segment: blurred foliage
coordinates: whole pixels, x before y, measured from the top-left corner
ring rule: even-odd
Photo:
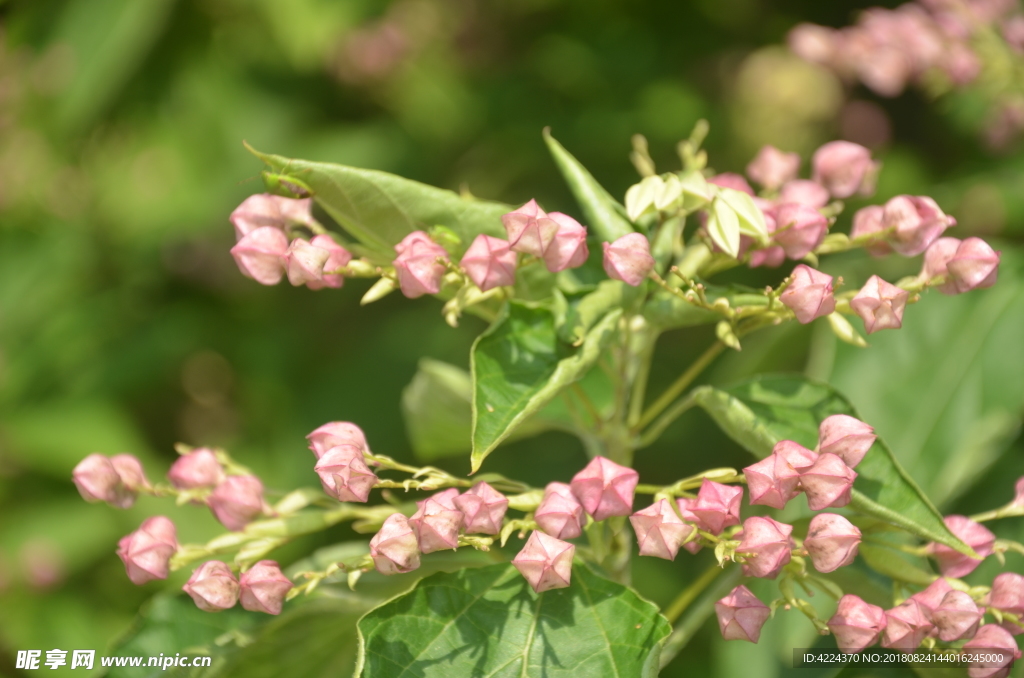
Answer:
[[[278,491],[315,482],[303,435],[325,421],[342,418],[360,423],[377,451],[410,460],[412,450],[399,422],[401,395],[424,357],[467,368],[470,342],[485,326],[468,317],[457,332],[443,324],[436,301],[409,302],[397,295],[360,309],[361,280],[337,292],[261,287],[239,275],[228,253],[233,238],[225,216],[249,193],[260,191],[258,164],[240,142],[276,153],[374,168],[513,204],[535,197],[550,209],[577,211],[539,135],[546,124],[615,196],[636,180],[627,158],[631,133],[647,134],[655,161],[674,165],[674,145],[701,115],[711,120],[710,156],[716,169],[740,171],[762,142],[805,153],[836,135],[871,142],[885,163],[877,199],[904,192],[932,194],[970,232],[993,238],[1008,255],[999,287],[963,298],[935,298],[908,310],[906,330],[876,337],[866,352],[835,344],[831,334],[799,326],[753,338],[717,364],[707,379],[722,384],[772,366],[832,380],[889,441],[897,455],[947,512],[989,509],[1010,497],[1010,480],[1024,473],[1024,446],[1018,436],[1024,397],[1022,270],[1013,250],[1024,232],[1024,156],[1015,147],[993,156],[975,143],[970,100],[929,105],[912,92],[884,102],[858,89],[852,101],[874,121],[869,139],[858,139],[838,82],[777,46],[800,19],[838,27],[865,3],[803,0],[708,0],[638,3],[625,0],[148,0],[18,0],[0,5],[0,674],[14,674],[14,654],[22,648],[106,648],[129,629],[139,607],[155,593],[178,590],[187,572],[137,589],[128,582],[113,552],[116,540],[167,503],[145,499],[127,513],[82,503],[68,479],[75,462],[92,451],[137,453],[155,476],[171,464],[174,442],[225,445]],[[812,642],[805,620],[784,612],[759,645],[724,644],[708,624],[663,675],[781,675],[786,648]],[[666,480],[699,471],[713,455],[716,465],[746,465],[748,456],[699,413],[691,411],[636,460],[642,475]],[[568,479],[585,458],[581,444],[563,433],[510,443],[487,467],[535,484]],[[663,605],[711,562],[706,552],[677,562],[638,560],[634,578],[641,594]],[[660,343],[652,393],[667,384],[711,339],[710,331],[671,332]],[[183,541],[205,539],[217,529],[203,509],[187,506],[176,513]],[[283,564],[353,534],[340,527],[280,552]],[[829,270],[860,280],[875,262],[850,257]],[[261,657],[230,657],[223,673],[249,676]],[[765,285],[775,274],[759,271],[736,274],[746,284]],[[995,524],[1000,536],[1024,537],[1024,525]],[[996,564],[986,562],[971,580],[988,581]],[[467,457],[444,462],[452,472],[468,471]],[[305,614],[329,630],[322,606]],[[894,261],[891,274],[911,272],[917,264]],[[339,655],[333,676],[348,671]]]

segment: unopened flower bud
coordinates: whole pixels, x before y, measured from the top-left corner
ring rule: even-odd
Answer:
[[[287,236],[281,230],[271,227],[261,227],[250,232],[240,239],[230,251],[243,275],[251,278],[264,285],[277,285],[284,275],[284,258],[288,251],[289,245]]]
[[[435,294],[440,291],[441,283],[447,269],[444,264],[439,262],[439,258],[447,259],[447,250],[433,242],[424,231],[416,231],[406,236],[395,248],[398,257],[393,261],[401,291],[408,298],[417,298],[425,294]]]
[[[932,552],[943,575],[947,577],[960,578],[972,572],[982,561],[986,557],[992,553],[995,540],[994,534],[982,525],[962,515],[952,515],[944,517],[944,522],[951,532],[962,541],[973,549],[982,558],[978,559],[971,558],[943,544],[933,543]]]
[[[216,519],[231,531],[241,530],[263,512],[263,486],[259,478],[249,475],[242,476],[237,475],[226,477],[214,490],[208,498],[208,504]]]
[[[330,235],[320,234],[313,237],[310,242],[312,246],[328,251],[328,258],[323,266],[321,278],[307,281],[307,287],[314,290],[326,287],[333,288],[341,288],[344,283],[344,275],[331,273],[347,266],[352,259],[352,254],[345,248],[337,243]]]
[[[667,499],[663,498],[646,508],[636,512],[629,518],[636,534],[639,548],[639,554],[643,556],[652,556],[669,560],[674,560],[683,541],[695,530],[694,526],[683,522]]]
[[[1015,496],[1011,503],[1012,506],[1019,507],[1024,507],[1024,477],[1020,477],[1015,484]]]
[[[829,194],[828,190],[816,182],[809,180],[796,179],[788,182],[782,187],[779,197],[779,203],[798,203],[814,209],[822,208],[829,203]]]
[[[240,581],[241,592],[240,597],[242,607],[247,610],[275,615],[280,614],[286,595],[293,586],[292,582],[283,574],[277,562],[272,560],[261,560],[241,574]]]
[[[980,289],[991,287],[996,282],[1000,257],[1000,252],[995,251],[985,241],[975,237],[970,237],[962,241],[953,256],[947,261],[946,266],[950,280],[958,292],[962,293],[975,289]]]
[[[300,286],[309,283],[319,283],[322,279],[325,265],[330,256],[330,252],[324,248],[318,247],[301,238],[295,238],[290,244],[283,260],[289,281],[294,286]]]
[[[898,253],[905,256],[915,256],[925,251],[949,227],[954,224],[953,220],[943,213],[935,201],[929,197],[919,196],[900,195],[889,200],[884,206],[883,227],[896,229],[889,241],[893,249]]]
[[[836,612],[826,624],[835,637],[837,645],[842,652],[850,654],[858,652],[874,644],[879,638],[886,625],[885,611],[880,607],[870,604],[853,594],[846,594],[839,601]]]
[[[911,652],[920,646],[921,642],[934,627],[928,619],[924,609],[917,601],[912,598],[893,608],[885,611],[886,625],[882,640],[883,647],[897,649],[907,652]]]
[[[119,475],[121,481],[128,490],[134,493],[141,489],[150,487],[150,483],[146,478],[142,465],[138,458],[130,454],[119,454],[111,457],[110,462]]]
[[[829,453],[819,455],[814,464],[801,472],[801,484],[807,496],[809,507],[813,510],[842,507],[850,503],[852,487],[857,474],[839,456]]]
[[[453,499],[454,505],[464,514],[464,532],[469,533],[496,535],[501,531],[504,518],[508,505],[508,499],[485,482],[478,482],[469,490]]]
[[[949,642],[973,637],[977,631],[983,612],[966,592],[953,590],[947,593],[940,604],[932,613],[931,618],[938,631],[939,639],[944,642]]]
[[[947,263],[952,259],[961,243],[961,239],[950,237],[942,237],[934,241],[925,252],[923,264],[919,277],[921,281],[928,282],[937,277],[942,276],[948,278],[942,283],[936,287],[942,294],[953,295],[958,293],[956,285],[948,276]]]
[[[1003,572],[994,578],[988,600],[990,606],[1001,611],[1017,615],[1024,624],[1024,575],[1012,572]],[[1012,629],[1008,628],[1015,636],[1024,631],[1024,626],[1016,626]]]
[[[151,580],[167,578],[169,570],[169,561],[177,549],[176,530],[172,521],[164,516],[154,516],[145,520],[137,530],[119,540],[117,554],[124,563],[128,577],[135,585],[141,585]]]
[[[710,481],[705,478],[698,493],[696,500],[690,507],[690,512],[700,520],[699,527],[717,535],[726,527],[739,524],[739,513],[743,490],[740,486],[731,486]]]
[[[833,141],[825,144],[816,150],[812,158],[812,172],[814,180],[826,188],[833,197],[840,198],[848,198],[857,193],[870,194],[874,188],[874,179],[878,166],[871,158],[871,153],[867,148],[848,141]]]
[[[465,518],[455,504],[454,499],[458,494],[457,488],[450,488],[417,502],[418,511],[408,520],[416,534],[420,551],[425,554],[440,550],[457,548],[459,531]]]
[[[793,311],[798,321],[802,324],[807,324],[819,317],[827,316],[835,310],[835,299],[833,295],[832,277],[803,264],[795,267],[791,277],[791,281],[779,298],[782,303]]]
[[[366,465],[361,448],[346,443],[327,450],[318,460],[314,468],[320,479],[325,492],[340,501],[357,502],[366,502],[373,487],[379,482],[378,478]]]
[[[571,539],[581,535],[585,519],[585,512],[582,505],[573,493],[569,485],[564,483],[552,482],[547,485],[544,495],[534,515],[534,519],[543,531],[551,536],[561,539]]]
[[[786,203],[779,206],[776,212],[776,230],[773,234],[773,240],[784,249],[787,258],[800,260],[820,245],[824,239],[828,229],[828,220],[815,209],[798,203]]]
[[[1020,659],[1022,655],[1012,635],[1006,630],[995,624],[988,624],[981,627],[970,641],[964,644],[963,651],[969,655],[974,648],[993,657],[1003,654],[1002,662],[984,661],[971,664],[968,668],[968,678],[1004,678],[1009,675],[1015,660]]]
[[[926,617],[931,621],[932,612],[940,606],[943,599],[950,591],[954,590],[945,578],[939,577],[923,590],[909,597],[918,602],[923,610]]]
[[[746,168],[746,173],[752,180],[768,190],[776,190],[784,184],[796,178],[801,162],[800,154],[794,153],[786,153],[770,145],[764,145]]]
[[[318,459],[329,449],[341,445],[353,445],[365,452],[369,450],[365,435],[360,427],[350,422],[342,422],[330,422],[319,427],[305,437],[310,441],[309,448]]]
[[[883,224],[884,208],[879,205],[872,205],[860,209],[853,215],[853,223],[850,235],[851,239],[855,239],[881,232],[886,228]],[[889,254],[893,250],[886,240],[877,240],[864,248],[873,256],[880,257]]]
[[[223,469],[214,452],[208,448],[197,448],[191,452],[178,458],[172,465],[167,475],[168,480],[176,487],[180,489],[189,489],[214,487],[223,481],[225,477]]]
[[[550,244],[544,251],[543,258],[547,269],[553,273],[572,268],[578,267],[585,263],[589,255],[589,251],[586,241],[586,228],[570,216],[557,212],[551,212],[544,221],[553,221],[558,227]]]
[[[735,588],[726,596],[715,603],[715,609],[721,633],[725,640],[744,640],[754,643],[758,642],[762,627],[770,615],[770,609],[759,600],[747,587],[740,585]]]
[[[750,495],[750,504],[770,506],[774,508],[783,508],[785,504],[799,493],[799,472],[795,469],[780,455],[774,453],[763,460],[743,469]]]
[[[538,594],[548,590],[568,587],[571,581],[572,563],[575,551],[575,546],[539,531],[533,531],[523,548],[511,562]]]
[[[614,516],[627,516],[631,514],[635,488],[639,479],[638,473],[634,470],[615,463],[603,457],[597,456],[585,468],[574,476],[570,484],[570,488],[588,514],[598,521]]]
[[[416,535],[407,517],[398,512],[388,517],[369,543],[370,555],[378,572],[385,575],[401,574],[416,570],[420,565],[420,555]]]
[[[791,440],[781,440],[773,448],[773,454],[778,455],[797,471],[802,471],[811,466],[818,460],[818,454],[806,448]]]
[[[630,285],[635,287],[641,284],[654,267],[655,261],[650,252],[650,245],[647,237],[640,233],[629,233],[610,243],[603,243],[604,253],[603,264],[605,272],[610,278],[623,281]]]
[[[737,190],[746,193],[751,196],[755,196],[755,193],[745,178],[740,174],[729,172],[721,173],[707,179],[707,183],[726,188]]]
[[[233,607],[238,601],[240,590],[239,582],[229,567],[223,562],[214,560],[206,562],[193,572],[192,576],[182,588],[193,600],[199,609],[209,612],[218,612]]]
[[[740,545],[736,549],[736,553],[744,556],[743,571],[745,576],[749,576],[774,579],[785,565],[789,563],[791,558],[791,540],[792,526],[778,522],[768,517],[751,517],[744,520]]]
[[[294,199],[268,194],[256,194],[250,196],[234,210],[230,216],[238,241],[260,227],[272,227],[283,231],[288,226],[294,224],[308,225],[314,223],[310,211],[312,202],[310,198]]]
[[[505,228],[512,251],[542,257],[552,241],[557,230],[557,223],[546,219],[547,215],[532,198],[528,203],[517,209],[502,216],[502,221]]]
[[[691,510],[696,502],[696,498],[684,497],[676,498],[676,503],[679,510],[679,513],[684,521],[691,523],[696,527],[701,527],[702,524],[700,518],[696,515]],[[703,547],[699,539],[693,539],[683,544],[683,548],[693,554],[698,553]]]
[[[870,449],[877,437],[874,433],[873,427],[851,416],[840,414],[829,416],[820,423],[819,430],[819,453],[831,453],[838,456],[851,468],[855,468],[861,461]]]
[[[861,317],[864,322],[866,334],[870,334],[885,329],[898,329],[902,327],[902,317],[909,296],[908,292],[885,281],[876,275],[872,275],[862,288],[850,302],[850,307]]]
[[[99,454],[90,454],[81,461],[73,470],[72,479],[84,500],[91,502],[103,501],[119,508],[127,508],[133,505],[135,500],[135,494],[126,486],[109,458]]]
[[[860,530],[844,517],[836,514],[822,512],[811,519],[804,545],[809,554],[813,565],[818,572],[827,573],[852,563],[857,554],[861,536]]]
[[[516,253],[510,249],[509,241],[483,234],[479,234],[462,257],[460,264],[468,276],[483,292],[499,287],[514,285],[517,259]]]

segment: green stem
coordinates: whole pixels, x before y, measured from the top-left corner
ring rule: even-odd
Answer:
[[[656,401],[644,412],[634,430],[642,430],[674,401],[725,348],[723,343],[716,341],[698,357],[674,383],[668,387]]]
[[[1016,506],[1011,504],[1000,508],[976,514],[969,517],[969,519],[975,522],[982,522],[1009,517],[1013,517],[1024,516],[1024,506]]]
[[[670,623],[674,623],[698,596],[706,588],[725,570],[715,563],[703,573],[677,596],[662,613]]]
[[[671,423],[680,416],[691,408],[696,403],[692,397],[688,396],[678,401],[667,410],[653,423],[642,433],[637,444],[638,449],[644,448],[654,443]]]

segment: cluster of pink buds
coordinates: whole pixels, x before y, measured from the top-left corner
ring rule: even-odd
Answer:
[[[231,215],[230,220],[234,225],[237,241],[230,251],[242,273],[264,285],[277,285],[286,274],[289,281],[294,286],[306,285],[312,289],[327,287],[341,287],[344,280],[340,274],[332,272],[344,267],[352,260],[352,255],[329,235],[317,234],[310,241],[300,237],[289,238],[290,229],[297,226],[312,227],[316,223],[311,214],[311,198],[295,199],[265,194],[249,196]]]
[[[195,570],[183,589],[194,601],[200,609],[210,612],[216,612],[232,608],[240,600],[243,609],[275,615],[280,614],[286,596],[293,584],[281,571],[277,562],[263,559],[244,572],[237,578],[229,566],[222,561],[207,561]]]
[[[204,500],[217,520],[230,530],[241,530],[249,523],[268,510],[264,498],[264,488],[259,478],[252,475],[227,475],[213,450],[209,448],[196,448],[176,460],[168,472],[167,477],[171,484],[180,490],[210,490]]]
[[[553,273],[580,266],[587,260],[589,253],[586,241],[587,230],[573,218],[560,212],[547,213],[537,205],[536,200],[531,200],[520,208],[502,216],[502,221],[507,233],[509,243],[512,251],[532,255],[544,261],[548,270]]]
[[[105,502],[118,508],[128,508],[133,505],[140,490],[149,488],[150,484],[146,478],[141,464],[135,456],[128,454],[120,454],[109,458],[99,454],[91,454],[84,458],[73,470],[72,478],[82,497],[89,502]]]
[[[309,447],[317,459],[314,469],[320,478],[324,491],[340,501],[367,502],[370,491],[380,480],[368,467],[363,453],[369,452],[365,434],[358,426],[350,422],[330,422],[318,428],[308,435]]]

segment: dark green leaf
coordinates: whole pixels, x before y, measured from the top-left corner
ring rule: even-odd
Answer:
[[[498,237],[506,237],[500,217],[513,208],[505,204],[463,197],[451,191],[423,184],[384,172],[327,163],[313,162],[262,153],[249,149],[274,170],[297,178],[312,189],[319,204],[344,228],[363,244],[387,260],[394,258],[393,246],[409,233],[439,225],[447,227],[461,239],[464,250],[477,235],[483,233]],[[454,257],[461,252],[450,252]]]
[[[597,360],[615,330],[621,312],[616,310],[606,315],[588,334],[582,345],[576,349],[558,340],[553,314],[549,310],[512,302],[500,318],[475,341],[471,355],[471,367],[473,382],[473,435],[472,470],[478,470],[484,459],[520,424],[543,407],[565,387],[581,379]]]
[[[639,290],[616,280],[603,280],[594,291],[579,298],[569,305],[565,321],[559,328],[558,333],[562,340],[575,345],[582,343],[590,329],[610,311],[617,308],[624,308],[639,297]]]
[[[531,678],[656,677],[661,643],[672,629],[655,607],[624,586],[600,578],[581,565],[574,567],[571,587],[536,594],[512,565],[502,564],[427,577],[415,589],[370,612],[359,621],[362,677],[369,678],[416,676],[421,678],[477,676]]]
[[[851,404],[832,388],[796,375],[766,375],[743,383],[725,391],[703,386],[692,393],[695,402],[709,412],[723,430],[746,449],[759,457],[766,457],[779,440],[790,439],[810,448],[816,447],[819,423],[827,416],[840,413],[858,416]],[[974,553],[946,528],[939,513],[913,480],[901,467],[880,437],[858,467],[851,509],[900,527],[924,539],[940,542],[970,555]]]
[[[468,372],[455,366],[428,358],[420,359],[417,373],[402,393],[402,410],[410,442],[417,457],[425,461],[462,453],[469,449],[472,430],[472,381]]]

